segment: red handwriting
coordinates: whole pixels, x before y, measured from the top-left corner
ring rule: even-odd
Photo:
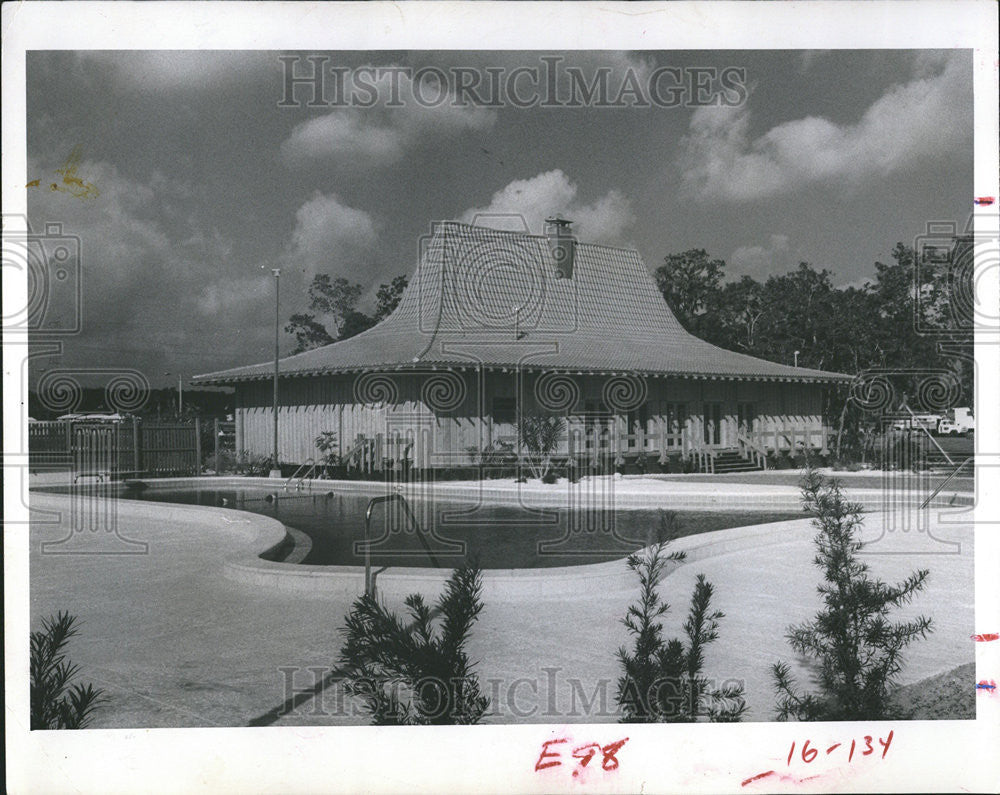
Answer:
[[[560,765],[561,761],[543,762],[545,758],[553,758],[558,759],[559,753],[549,753],[549,746],[569,742],[565,737],[561,739],[549,740],[542,743],[542,751],[535,765],[535,772],[539,771],[543,769]]]
[[[824,759],[831,756],[839,749],[845,748],[846,741],[814,745],[812,739],[806,739],[800,746],[797,741],[791,742],[786,759],[786,766],[789,767],[799,759],[808,766],[819,758]],[[894,737],[894,730],[890,730],[885,738],[875,738],[870,735],[865,735],[860,740],[852,738],[846,751],[848,763],[852,763],[855,756],[872,756],[880,751],[879,759],[885,759]],[[777,775],[782,780],[794,781],[800,783],[814,777],[798,779],[780,774],[773,770],[769,770],[750,777],[742,781],[741,786],[745,787],[757,781]],[[845,754],[845,750],[840,750],[839,755]]]
[[[577,761],[572,775],[577,776],[581,769],[585,769],[599,752],[601,756],[601,768],[606,771],[616,770],[619,766],[619,761],[616,755],[630,738],[626,737],[620,740],[604,745],[594,742],[586,743],[572,748],[569,755]],[[561,749],[556,747],[562,745],[571,743],[569,738],[560,738],[544,741],[534,768],[536,772],[542,770],[563,765]]]
[[[820,777],[819,775],[809,776],[801,778],[797,778],[786,774],[779,774],[773,770],[769,770],[744,780],[740,785],[744,787],[756,781],[766,778],[776,776],[779,781],[800,784]]]
[[[995,695],[996,693],[997,685],[993,679],[987,680],[984,679],[979,681],[976,685],[977,692],[986,693],[990,695]]]
[[[801,747],[801,758],[807,764],[812,763],[820,752],[818,748],[809,748],[811,741],[807,739]],[[894,733],[891,729],[886,739],[879,738],[878,742],[882,747],[881,759],[885,758],[893,738]],[[861,756],[869,756],[876,750],[872,744],[873,736],[865,735],[863,739],[865,750],[861,751]],[[857,740],[852,739],[847,762],[852,762],[858,744]],[[796,742],[792,741],[786,764],[790,766],[796,747]],[[843,744],[838,742],[826,748],[824,755],[828,756]]]
[[[1000,633],[985,633],[981,634],[971,635],[971,640],[978,642],[986,642],[995,641],[1000,639]]]

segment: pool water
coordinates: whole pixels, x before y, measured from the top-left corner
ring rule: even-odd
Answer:
[[[450,568],[476,558],[484,569],[537,568],[587,564],[619,559],[655,541],[659,532],[666,537],[678,537],[734,527],[802,518],[801,511],[677,511],[671,517],[658,510],[600,510],[571,512],[565,508],[542,509],[430,499],[411,500],[413,522],[398,501],[373,506],[368,552],[373,566]],[[292,493],[254,488],[209,488],[147,489],[122,487],[121,498],[232,508],[269,516],[308,535],[313,547],[301,563],[323,565],[365,565],[365,513],[372,495],[337,493]]]

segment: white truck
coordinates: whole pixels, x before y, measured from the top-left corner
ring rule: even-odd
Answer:
[[[894,430],[916,430],[923,429],[929,432],[932,432],[937,430],[942,419],[941,415],[935,414],[912,414],[907,416],[898,418],[894,420],[891,426]]]
[[[937,431],[939,435],[963,435],[975,430],[975,422],[972,409],[968,407],[958,407],[948,411],[946,416],[939,421]]]

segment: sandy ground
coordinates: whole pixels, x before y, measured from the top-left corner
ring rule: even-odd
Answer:
[[[976,668],[975,663],[970,662],[938,675],[899,688],[893,695],[893,713],[902,719],[915,720],[960,719],[975,719],[977,693],[970,684],[976,680]]]
[[[32,625],[59,609],[69,609],[83,621],[69,657],[82,666],[82,678],[106,689],[110,700],[94,719],[93,727],[239,726],[274,712],[297,691],[308,688],[329,669],[339,647],[338,631],[350,606],[351,596],[328,591],[274,588],[222,576],[227,561],[260,552],[261,536],[253,536],[246,524],[221,519],[224,511],[147,504],[120,512],[119,533],[150,545],[146,554],[62,555],[41,552],[41,542],[68,537],[68,514],[61,522],[30,527],[30,578]],[[629,639],[619,620],[635,592],[626,576],[620,587],[589,588],[585,580],[567,597],[564,582],[552,596],[488,600],[469,645],[494,710],[489,722],[598,722],[615,720],[616,649]],[[666,620],[668,635],[680,631],[696,574],[703,572],[716,587],[716,605],[726,613],[718,640],[707,652],[706,673],[717,682],[736,678],[746,684],[750,720],[771,720],[774,703],[768,672],[771,663],[782,658],[807,677],[782,638],[788,625],[810,617],[818,607],[809,521],[778,524],[769,543],[703,557],[675,570],[663,584],[663,596],[674,606]],[[896,580],[918,566],[931,569],[930,585],[901,615],[925,613],[935,618],[935,633],[911,649],[901,682],[915,682],[973,661],[972,528],[931,521],[930,534],[884,533],[877,514],[870,519],[870,562],[876,574]],[[276,720],[283,724],[365,724],[333,686]],[[401,600],[394,594],[389,602],[401,609]]]

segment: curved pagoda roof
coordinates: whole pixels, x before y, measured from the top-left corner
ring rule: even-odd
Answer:
[[[548,237],[502,231],[448,221],[436,223],[430,236],[424,240],[418,268],[392,314],[372,328],[354,337],[280,359],[279,371],[282,376],[305,376],[364,371],[427,370],[433,367],[515,368],[603,374],[619,373],[723,379],[834,382],[851,378],[842,374],[778,364],[717,347],[686,332],[669,309],[637,251],[576,242],[571,277],[558,279]],[[273,360],[196,376],[198,383],[222,384],[273,378]]]

